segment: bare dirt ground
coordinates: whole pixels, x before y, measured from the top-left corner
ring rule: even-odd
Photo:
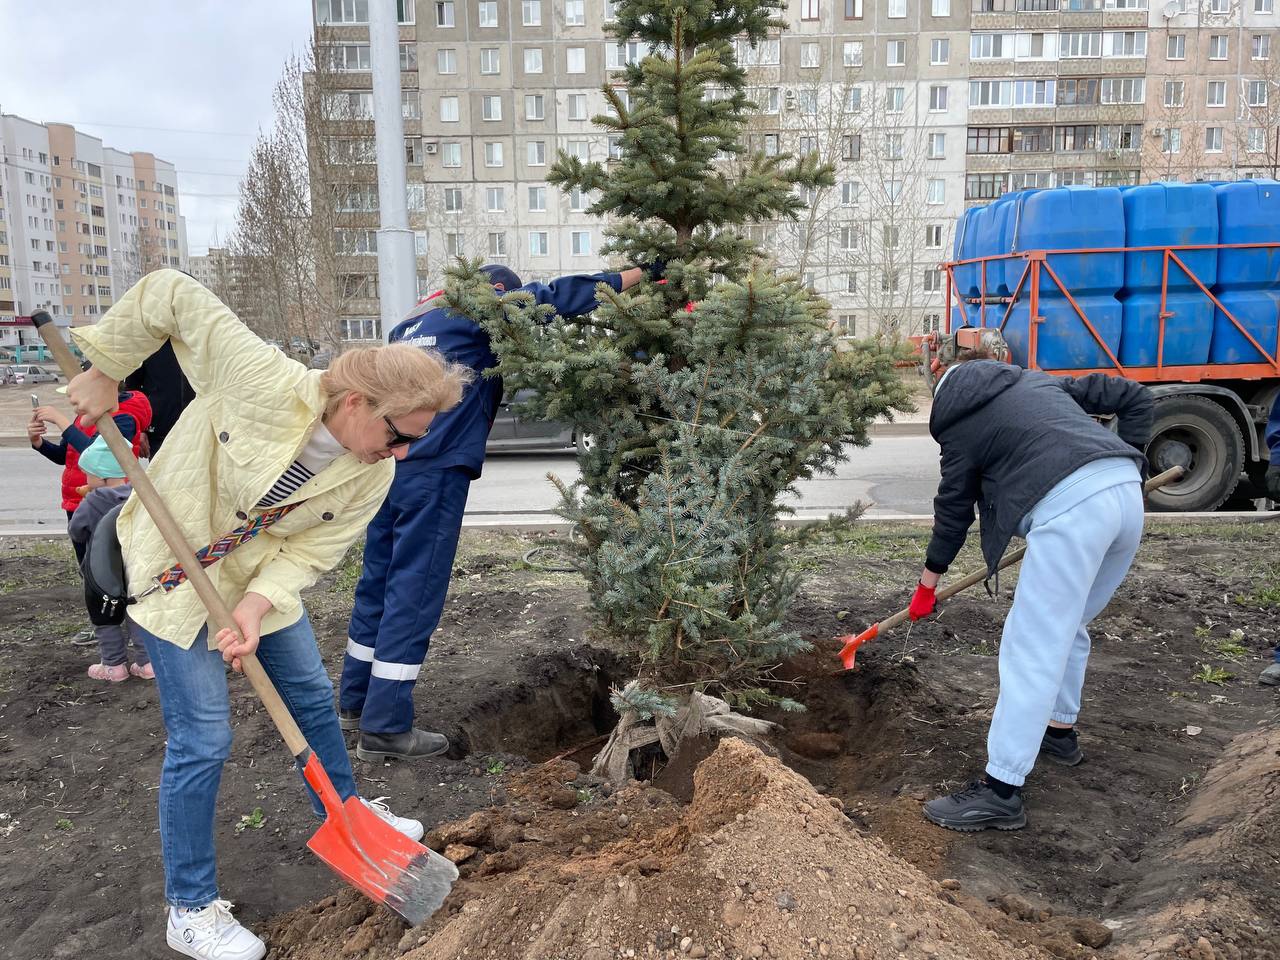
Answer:
[[[269,933],[278,960],[397,957],[651,957],[1187,957],[1197,960],[1280,957],[1280,817],[1280,700],[1254,680],[1280,633],[1280,553],[1274,524],[1152,525],[1132,575],[1097,624],[1080,739],[1088,760],[1078,768],[1038,767],[1026,788],[1030,825],[1020,833],[950,834],[922,821],[920,802],[979,773],[995,690],[999,630],[1015,580],[1004,577],[999,598],[958,597],[936,621],[891,633],[860,651],[858,671],[836,674],[834,634],[858,630],[904,603],[918,570],[927,530],[873,525],[796,551],[806,582],[790,619],[816,649],[785,668],[808,712],[779,718],[787,729],[758,753],[738,744],[689,752],[648,783],[612,791],[557,754],[587,764],[593,741],[611,726],[607,687],[628,677],[625,659],[588,633],[585,591],[576,575],[544,572],[521,559],[538,540],[466,532],[447,612],[418,691],[419,720],[453,736],[456,755],[418,764],[356,764],[361,789],[425,820],[434,845],[473,847],[447,909],[417,931],[345,891],[303,848],[314,825],[288,758],[244,680],[232,679],[235,744],[222,786],[219,826],[220,886],[247,923]],[[67,643],[81,624],[78,582],[62,541],[0,541],[0,958],[166,957],[154,797],[165,740],[153,686],[140,680],[109,687],[84,675],[97,651]],[[307,597],[327,662],[338,672],[358,554]]]

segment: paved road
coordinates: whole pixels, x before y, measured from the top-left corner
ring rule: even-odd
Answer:
[[[937,447],[928,436],[879,437],[866,449],[851,449],[850,460],[841,465],[835,477],[823,477],[801,483],[797,508],[803,516],[819,516],[842,511],[858,499],[874,504],[870,515],[931,514],[931,502],[938,478]],[[468,523],[479,525],[552,521],[557,494],[545,475],[552,471],[568,482],[578,477],[573,456],[504,455],[492,457],[486,464],[483,477],[472,488],[468,506]],[[59,507],[58,487],[60,468],[26,448],[0,448],[0,533],[46,529],[60,533],[66,520]]]

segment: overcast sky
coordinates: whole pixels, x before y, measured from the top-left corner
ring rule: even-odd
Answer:
[[[0,111],[40,122],[68,122],[119,151],[145,150],[176,165],[190,253],[203,254],[216,238],[224,242],[233,225],[237,186],[257,131],[272,124],[271,93],[288,56],[306,51],[311,31],[310,0],[55,0],[0,0]]]

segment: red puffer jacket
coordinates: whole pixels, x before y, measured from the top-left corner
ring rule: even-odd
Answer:
[[[126,415],[134,420],[135,428],[132,443],[133,454],[138,457],[143,437],[151,424],[152,414],[150,402],[141,391],[121,392],[119,399],[119,406],[114,416]],[[65,452],[66,459],[61,481],[62,503],[63,509],[69,512],[74,511],[80,504],[82,496],[78,489],[87,483],[86,474],[78,467],[79,451],[68,442]],[[98,433],[94,425],[83,423],[78,416],[72,425],[91,438]]]

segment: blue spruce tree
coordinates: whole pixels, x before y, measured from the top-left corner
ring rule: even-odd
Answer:
[[[592,214],[611,217],[604,251],[627,263],[665,263],[665,283],[646,282],[622,294],[601,286],[602,305],[593,315],[568,322],[516,293],[499,299],[472,263],[451,270],[445,296],[452,307],[480,320],[492,337],[507,388],[537,391],[526,413],[572,423],[596,442],[581,458],[582,480],[571,488],[559,482],[562,513],[580,533],[575,554],[603,629],[635,648],[640,666],[637,678],[613,698],[624,722],[596,766],[618,772],[618,751],[646,741],[634,727],[656,718],[669,752],[676,718],[680,733],[697,728],[713,694],[740,711],[758,703],[798,708],[770,682],[771,669],[808,645],[783,624],[799,578],[783,554],[778,499],[798,480],[835,468],[846,444],[865,444],[871,420],[909,405],[894,368],[894,345],[838,344],[828,330],[827,306],[792,277],[780,277],[742,229],[749,223],[795,217],[803,207],[799,190],[833,185],[833,171],[814,156],[746,154],[744,128],[755,108],[732,46],[735,38],[756,44],[778,29],[783,0],[618,0],[612,31],[618,41],[641,41],[653,52],[625,69],[625,93],[606,85],[611,112],[594,122],[621,139],[620,158],[602,164],[560,154],[547,181],[593,193]]]

